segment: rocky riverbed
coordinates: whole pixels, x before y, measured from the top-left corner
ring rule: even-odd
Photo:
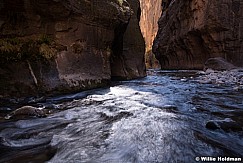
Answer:
[[[208,69],[204,72],[205,71],[198,71],[200,72],[196,73],[200,75],[197,79],[198,82],[204,84],[208,84],[210,83],[218,85],[227,85],[231,86],[235,89],[237,90],[239,89],[243,89],[243,68],[239,68],[235,69],[222,71],[218,71],[210,69]]]

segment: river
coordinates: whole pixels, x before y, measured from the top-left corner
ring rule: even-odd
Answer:
[[[1,121],[0,128],[0,149],[1,153],[0,158],[0,162],[26,162],[73,163],[85,162],[98,163],[152,163],[156,162],[160,163],[171,162],[196,162],[195,157],[207,156],[216,157],[218,156],[243,157],[243,131],[236,131],[211,130],[205,127],[207,122],[211,120],[221,120],[227,118],[237,118],[243,121],[242,115],[234,117],[228,114],[231,111],[237,111],[242,113],[243,107],[243,90],[235,90],[230,86],[220,86],[212,84],[201,84],[195,81],[196,76],[196,71],[172,71],[150,70],[146,78],[129,81],[114,82],[110,87],[82,92],[74,94],[50,97],[38,102],[30,103],[31,105],[42,106],[52,106],[54,112],[45,118],[36,118],[18,119]],[[3,106],[0,108],[6,108],[9,106]]]

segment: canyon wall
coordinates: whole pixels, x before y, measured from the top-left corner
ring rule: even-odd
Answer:
[[[243,21],[243,1],[239,0],[186,0],[182,1],[176,0],[163,0],[163,11],[159,23],[159,30],[153,45],[153,51],[160,62],[162,69],[202,69],[205,61],[209,58],[216,57],[222,57],[237,66],[243,66]]]
[[[132,79],[143,76],[146,76],[146,72],[144,56],[145,52],[145,43],[139,26],[139,22],[141,13],[141,9],[140,7],[139,0],[127,0],[127,1],[132,9],[132,14],[129,20],[129,24],[121,24],[120,26],[116,28],[115,33],[115,41],[113,42],[113,46],[112,48],[113,54],[111,58],[111,70],[112,78],[118,80],[128,79]]]
[[[145,55],[146,63],[146,67],[149,68],[157,68],[159,67],[159,63],[158,62],[155,58],[153,53],[152,52],[152,46],[153,42],[158,30],[158,21],[162,11],[162,0],[140,0],[141,9],[141,13],[140,26],[143,36],[145,40],[146,46],[146,57]]]
[[[104,0],[100,1],[96,0],[44,0],[40,1],[24,0],[15,0],[11,1],[0,1],[0,97],[40,95],[52,94],[77,91],[89,89],[107,85],[113,76],[123,79],[131,79],[145,76],[144,51],[145,46],[139,29],[137,13],[139,6],[139,1],[131,1],[131,2],[116,0]],[[137,37],[140,41],[136,43],[130,43],[133,37]],[[114,64],[114,58],[116,58],[115,62],[120,64]]]

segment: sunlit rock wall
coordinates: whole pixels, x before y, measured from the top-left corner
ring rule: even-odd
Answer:
[[[145,40],[146,46],[146,66],[149,68],[154,68],[159,67],[158,61],[155,58],[153,53],[152,52],[152,47],[153,41],[157,33],[158,29],[158,20],[161,15],[162,7],[162,0],[140,0],[141,8],[141,14],[140,25],[143,36]]]

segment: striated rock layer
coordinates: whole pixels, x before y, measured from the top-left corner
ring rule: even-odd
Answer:
[[[153,45],[153,50],[163,69],[202,69],[204,63],[208,58],[217,57],[222,57],[231,63],[237,66],[243,66],[243,46],[242,42],[243,36],[242,34],[243,30],[242,22],[243,24],[243,1],[239,0],[186,0],[182,1],[176,0],[165,0],[163,4],[164,6],[163,12],[159,21],[159,30]]]
[[[151,68],[155,68],[159,67],[159,63],[158,62],[155,58],[153,53],[152,52],[152,47],[153,41],[157,33],[158,29],[158,22],[160,15],[161,17],[162,8],[161,3],[162,5],[162,0],[140,0],[141,10],[141,15],[140,26],[143,36],[145,40],[146,46],[146,54],[145,58],[146,63],[146,67]]]
[[[125,79],[130,79],[145,76],[145,68],[143,52],[144,44],[138,24],[138,18],[136,14],[139,7],[139,2],[132,0],[130,5],[127,1],[113,0],[104,0],[100,1],[94,0],[44,0],[40,1],[24,0],[15,0],[11,1],[1,1],[0,6],[0,97],[13,96],[34,95],[42,93],[49,94],[83,90],[107,85],[113,75]],[[137,37],[139,41],[135,43],[130,43],[133,37]],[[111,58],[116,58],[117,64],[111,64]]]

